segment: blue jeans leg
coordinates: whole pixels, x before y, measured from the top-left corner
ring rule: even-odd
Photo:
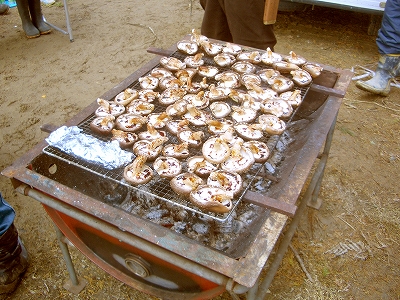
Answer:
[[[9,228],[12,224],[14,220],[15,216],[15,212],[13,208],[5,201],[0,192],[0,236],[2,236]]]

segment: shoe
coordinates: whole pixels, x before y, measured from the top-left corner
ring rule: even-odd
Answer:
[[[384,96],[388,96],[390,92],[390,84],[394,77],[400,76],[400,55],[382,55],[378,62],[378,66],[376,70],[375,75],[370,79],[366,81],[360,80],[356,82],[356,86],[360,89],[379,95]]]
[[[28,267],[29,263],[29,257],[25,247],[22,242],[14,225],[12,224],[8,230],[0,237],[0,299],[8,294],[12,293],[17,287],[22,277],[26,271]]]
[[[6,4],[0,4],[0,15],[4,15],[8,13],[9,10],[9,6]]]

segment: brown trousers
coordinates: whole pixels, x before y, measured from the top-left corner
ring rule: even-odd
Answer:
[[[265,0],[200,0],[200,3],[204,10],[204,14],[200,33],[210,38],[261,49],[265,49],[269,47],[273,50],[277,41],[273,29],[273,25],[263,25],[263,17]]]

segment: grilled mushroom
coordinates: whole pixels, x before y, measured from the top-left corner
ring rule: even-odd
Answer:
[[[155,107],[154,104],[150,103],[146,101],[140,100],[134,100],[136,101],[132,101],[127,107],[126,105],[126,112],[129,113],[138,115],[142,115],[144,116],[149,114],[152,113]]]
[[[217,170],[219,171],[215,171],[210,174],[207,180],[207,184],[211,186],[214,186],[222,188],[235,196],[237,196],[242,191],[243,187],[243,181],[241,177],[238,173],[233,172],[229,172],[221,170]]]
[[[156,130],[149,122],[147,125],[147,130],[139,133],[138,134],[139,139],[146,140],[154,140],[158,138],[164,138],[167,136],[166,132],[161,130]]]
[[[266,52],[261,55],[261,60],[264,64],[269,65],[273,65],[274,63],[282,61],[283,58],[282,57],[280,54],[274,52],[268,47]]]
[[[145,164],[147,159],[146,156],[137,156],[133,162],[124,168],[124,179],[131,184],[135,185],[144,184],[148,182],[152,179],[153,175],[153,171],[150,167]]]
[[[189,198],[193,204],[197,206],[202,209],[213,212],[218,213],[227,213],[232,209],[233,205],[231,200],[232,196],[225,190],[221,188],[206,185],[202,185],[190,193]]]
[[[115,129],[114,128],[111,132],[112,134],[112,138],[110,139],[118,141],[121,148],[127,148],[132,147],[134,143],[138,140],[138,137],[136,133],[130,132],[126,132],[121,130]]]
[[[237,59],[240,60],[250,62],[254,64],[257,64],[261,62],[261,55],[259,51],[245,51],[247,52],[242,52],[237,55]]]
[[[192,130],[188,129],[186,130],[182,130],[177,133],[177,135],[178,139],[182,142],[187,142],[189,146],[195,147],[199,147],[202,143],[204,136],[205,135],[203,131],[199,131],[193,132]]]
[[[252,140],[253,141],[248,141],[242,144],[244,145],[242,146],[250,150],[254,157],[256,163],[262,163],[266,162],[270,154],[269,148],[268,147],[266,143],[260,141],[256,141]]]
[[[117,118],[115,123],[117,128],[124,131],[133,132],[138,130],[147,122],[147,118],[143,116],[132,114],[123,114]]]
[[[90,124],[90,129],[94,132],[102,135],[106,135],[112,132],[113,127],[114,129],[115,123],[115,117],[111,115],[105,115],[107,116],[99,117],[95,118]]]
[[[146,76],[140,77],[138,80],[142,89],[148,89],[153,90],[158,86],[159,80],[157,77],[154,77],[150,75],[148,75]]]
[[[229,104],[225,102],[219,101],[217,101],[210,104],[209,107],[212,114],[215,118],[223,118],[227,116],[231,113],[231,108]]]
[[[160,104],[165,105],[169,105],[174,103],[178,100],[182,99],[186,92],[183,88],[167,88],[167,89],[163,91],[160,95],[159,99]]]
[[[149,89],[143,89],[138,92],[138,99],[141,100],[148,102],[152,102],[158,99],[160,94],[157,92],[153,90]]]
[[[204,53],[197,53],[196,55],[192,56],[187,56],[184,60],[184,61],[186,64],[188,66],[192,68],[196,68],[200,66],[204,65],[204,60],[202,59],[204,55]]]
[[[160,177],[167,178],[172,178],[176,176],[181,173],[182,167],[182,165],[178,159],[172,157],[168,157],[160,156],[154,161],[153,166],[154,170],[157,172]]]
[[[181,116],[187,112],[187,106],[188,102],[187,101],[183,99],[179,99],[174,103],[168,106],[165,111],[169,116],[173,117],[177,116]],[[168,125],[168,121],[167,124],[165,125]]]
[[[214,57],[214,60],[216,64],[222,67],[228,67],[233,64],[236,60],[234,56],[230,54],[224,53],[220,53]]]
[[[270,80],[272,81],[270,83],[272,89],[278,93],[282,93],[291,90],[294,86],[294,82],[285,76],[279,75]]]
[[[212,163],[217,164],[221,163],[226,160],[229,156],[231,151],[229,146],[225,141],[218,137],[212,137],[214,138],[210,138],[206,141],[204,143],[202,147],[202,153],[205,159]]]
[[[209,78],[212,78],[219,73],[219,69],[217,67],[211,66],[202,66],[198,67],[198,73],[202,76]]]
[[[312,77],[307,71],[303,70],[294,70],[289,73],[293,76],[292,77],[293,81],[298,85],[301,86],[305,86],[309,85],[312,81]]]
[[[138,91],[134,89],[128,88],[126,89],[120,93],[114,98],[114,102],[118,104],[121,104],[125,106],[138,97]]]
[[[167,138],[158,138],[156,139],[151,141],[147,140],[140,140],[136,142],[133,146],[133,151],[135,155],[140,156],[146,156],[148,161],[156,159],[161,153],[163,148],[163,144],[169,139]]]
[[[245,61],[240,61],[236,62],[230,67],[234,70],[239,73],[251,73],[255,72],[255,67],[251,62]]]
[[[302,99],[301,90],[296,89],[293,91],[288,91],[283,93],[279,95],[280,98],[286,100],[292,107],[296,107],[300,105],[302,101]]]
[[[309,73],[314,78],[319,76],[323,70],[323,67],[321,65],[314,63],[307,63],[303,65],[302,68],[303,69]]]
[[[260,76],[261,80],[269,84],[271,84],[273,79],[274,78],[282,74],[277,70],[273,69],[263,69],[259,71],[256,73]]]
[[[214,56],[218,54],[222,51],[222,45],[215,43],[210,42],[207,40],[203,40],[199,42],[201,47],[206,53],[207,54],[211,56]]]
[[[191,191],[195,190],[196,188],[204,183],[203,179],[195,174],[190,172],[186,172],[178,175],[171,179],[170,184],[172,190],[176,193],[183,196],[187,196],[189,195]]]
[[[110,115],[112,115],[115,117],[117,117],[125,113],[125,106],[114,102],[110,102],[106,100],[99,98],[98,97],[97,102],[99,106],[95,111],[95,115],[99,117]]]
[[[190,123],[196,126],[201,126],[206,125],[208,120],[212,119],[211,114],[205,111],[201,110],[197,108],[192,104],[188,104],[187,107],[187,111],[183,116],[183,118],[187,119]]]
[[[242,47],[240,45],[231,43],[226,43],[223,48],[222,51],[224,53],[230,54],[233,55],[237,55],[242,51]]]
[[[272,114],[280,118],[288,118],[292,115],[293,110],[292,106],[286,101],[281,99],[276,99],[272,100],[268,100],[263,102],[261,106],[261,110],[263,113]]]
[[[181,51],[187,54],[192,55],[196,54],[198,50],[198,46],[195,42],[183,40],[177,43],[177,48]]]
[[[217,165],[213,164],[206,160],[203,156],[199,155],[195,156],[193,156],[187,159],[187,161],[188,171],[194,173],[199,176],[201,177],[205,177],[210,175],[210,173],[217,170]]]
[[[297,64],[291,63],[284,61],[280,61],[282,62],[277,62],[273,64],[273,66],[274,68],[282,73],[290,73],[291,71],[300,69],[300,68]]]
[[[186,68],[186,64],[180,60],[174,57],[162,57],[160,60],[160,64],[165,68],[171,71],[175,71]]]
[[[264,131],[271,135],[279,135],[283,133],[286,128],[286,122],[280,119],[276,116],[271,114],[263,114],[265,115],[260,115],[258,118],[259,123],[262,125]]]
[[[220,134],[227,131],[228,130],[233,126],[233,122],[231,120],[227,119],[221,119],[217,120],[211,120],[207,122],[208,126],[208,130],[211,134],[215,135]]]
[[[243,138],[247,140],[258,140],[262,138],[263,136],[263,126],[260,124],[256,123],[252,124],[244,123],[239,123],[234,125],[234,127],[238,135]]]
[[[172,119],[166,112],[161,112],[163,113],[153,113],[149,115],[148,116],[148,123],[152,125],[154,128],[158,129],[163,128],[166,124],[166,123]]]
[[[164,156],[177,158],[178,159],[182,159],[186,158],[190,155],[189,146],[187,142],[182,142],[184,143],[176,144],[168,144],[163,148],[163,152],[162,152]]]
[[[177,135],[179,131],[186,130],[190,130],[189,126],[189,121],[187,120],[181,120],[177,119],[179,120],[171,120],[166,123],[166,127],[169,132],[175,135]]]
[[[234,122],[238,123],[247,122],[251,122],[255,119],[257,115],[257,111],[252,108],[248,107],[238,106],[233,106],[230,108],[234,111],[231,114],[231,116]]]
[[[284,61],[285,60],[290,63],[292,63],[296,65],[300,66],[306,63],[307,62],[305,58],[298,55],[293,51],[290,51],[288,56],[284,57]]]
[[[250,150],[244,147],[240,144],[235,144],[231,150],[231,153],[228,159],[221,163],[221,169],[225,171],[234,172],[241,174],[247,172],[251,167],[254,164],[255,160],[253,155]]]

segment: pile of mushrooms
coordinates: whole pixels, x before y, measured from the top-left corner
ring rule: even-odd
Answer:
[[[178,42],[177,49],[186,58],[162,57],[158,66],[137,80],[137,89],[130,87],[120,93],[110,101],[98,99],[99,106],[95,113],[96,118],[89,124],[94,133],[106,136],[119,141],[121,147],[132,151],[136,156],[135,160],[125,168],[124,179],[132,185],[146,184],[156,175],[163,180],[168,180],[172,190],[179,195],[188,199],[197,207],[203,210],[218,213],[228,213],[233,207],[232,200],[240,196],[243,190],[242,175],[246,173],[256,164],[264,164],[268,159],[271,151],[265,142],[272,135],[279,135],[283,133],[294,109],[300,105],[302,100],[300,88],[309,85],[323,70],[321,66],[309,62],[292,51],[286,57],[270,50],[248,50],[239,45],[212,41],[193,30],[189,38]]]

